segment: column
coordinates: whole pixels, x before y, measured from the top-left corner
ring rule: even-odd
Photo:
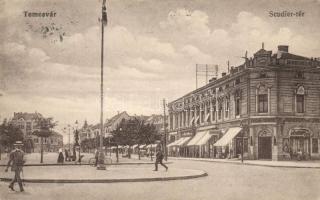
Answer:
[[[186,128],[187,127],[188,117],[188,110],[186,109],[184,113],[184,117],[185,115],[184,120],[184,127]]]
[[[207,124],[208,123],[206,119],[207,115],[207,102],[205,102],[204,107],[204,124]]]
[[[195,121],[197,117],[197,106],[195,104],[194,111],[194,123],[196,126],[196,121]]]
[[[186,123],[185,127],[189,127],[190,116],[189,111],[190,113],[190,109],[189,107],[186,111]]]
[[[271,111],[271,88],[268,88],[268,112],[270,115]]]
[[[203,104],[200,104],[200,113],[199,111],[200,117],[200,124],[203,124],[203,120],[204,121],[202,113],[203,113]]]
[[[178,120],[177,118],[178,124],[178,128],[180,128],[181,122],[181,113],[179,112],[178,111],[177,116]]]
[[[218,91],[216,87],[216,96],[215,94],[216,100],[216,110],[215,115],[216,115],[215,120],[216,124],[218,120],[218,112],[219,108],[218,105],[219,107],[218,102]]]
[[[210,98],[210,121],[212,124],[213,120],[213,109],[212,98]]]
[[[173,121],[173,127],[172,125],[174,131],[175,128],[176,130],[176,118],[175,113],[172,113]]]
[[[192,126],[191,122],[193,111],[194,113],[194,109],[192,106],[190,109],[189,116],[190,114],[189,119],[189,123],[188,121],[190,128]]]

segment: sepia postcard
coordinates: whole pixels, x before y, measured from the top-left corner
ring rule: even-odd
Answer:
[[[123,200],[232,200],[320,200],[320,194],[320,12],[320,0],[81,0],[0,0],[0,200],[102,200],[106,199]]]

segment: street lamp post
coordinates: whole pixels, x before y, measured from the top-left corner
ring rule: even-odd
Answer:
[[[100,91],[100,98],[101,96],[100,103],[101,108],[100,115],[100,139],[99,152],[97,169],[100,170],[105,170],[106,168],[104,161],[105,157],[103,150],[103,135],[102,135],[104,131],[103,130],[103,68],[104,48],[104,27],[107,23],[106,1],[107,0],[103,0],[102,6],[102,10],[101,29],[101,72]]]
[[[163,120],[164,132],[164,138],[165,136],[164,141],[164,150],[165,156],[165,160],[166,162],[168,158],[167,145],[167,138],[166,123],[166,106],[165,99],[163,99],[164,116]]]
[[[69,147],[69,151],[71,151],[71,147],[70,134],[70,124],[66,125],[68,126],[68,141],[69,145],[68,143]]]

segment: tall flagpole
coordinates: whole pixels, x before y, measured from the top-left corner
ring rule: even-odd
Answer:
[[[103,0],[102,9],[101,29],[101,73],[100,98],[101,96],[100,102],[101,106],[100,119],[100,139],[99,152],[97,169],[100,170],[105,170],[106,168],[104,161],[105,157],[103,150],[103,135],[104,131],[103,124],[103,74],[103,68],[104,48],[104,26],[106,25],[107,21],[106,5],[106,0]]]

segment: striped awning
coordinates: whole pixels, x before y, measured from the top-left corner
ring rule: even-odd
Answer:
[[[203,145],[204,145],[208,142],[213,135],[209,133],[211,132],[207,131],[206,131],[205,135],[195,144],[200,146]]]
[[[233,138],[237,136],[236,135],[243,129],[240,127],[232,127],[234,128],[229,128],[227,132],[223,135],[223,137],[218,140],[214,145],[215,146],[225,146],[229,143],[230,143]]]
[[[208,131],[201,131],[197,133],[196,134],[188,143],[187,146],[193,146],[197,145],[197,144],[200,140],[207,132]]]
[[[169,147],[176,146],[176,145],[182,138],[179,139],[167,145],[167,147]]]
[[[178,146],[183,146],[189,141],[191,137],[182,137],[180,141],[179,139],[179,142],[175,145]]]

